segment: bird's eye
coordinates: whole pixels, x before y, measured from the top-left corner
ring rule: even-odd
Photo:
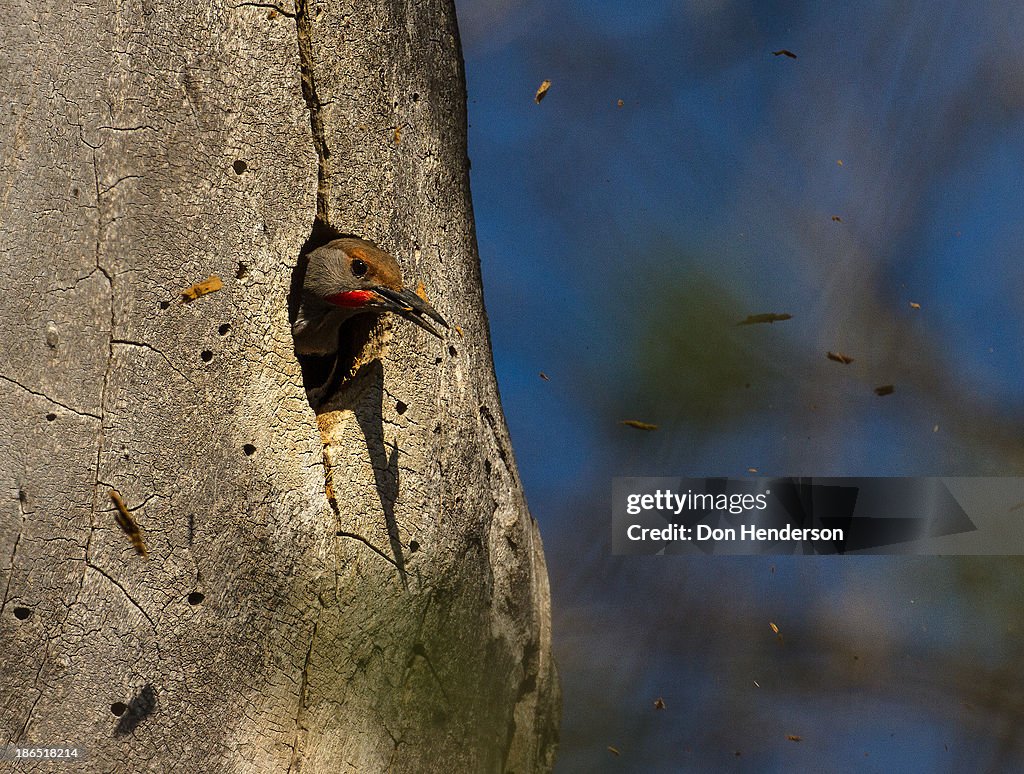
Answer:
[[[351,261],[351,270],[353,275],[358,278],[365,276],[368,270],[368,265],[363,260],[358,259]]]

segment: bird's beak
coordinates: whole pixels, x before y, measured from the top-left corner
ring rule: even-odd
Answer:
[[[428,303],[413,292],[409,290],[396,291],[382,286],[376,286],[371,289],[377,296],[386,310],[393,312],[414,323],[439,338],[443,338],[442,334],[424,318],[425,314],[446,329],[450,326],[441,315]]]

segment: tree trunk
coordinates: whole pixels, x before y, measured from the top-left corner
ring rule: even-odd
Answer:
[[[255,3],[100,2],[92,4],[4,3],[0,68],[8,97],[0,121],[0,271],[5,291],[0,298],[0,471],[7,494],[0,518],[0,740],[24,746],[83,746],[95,771],[526,771],[550,769],[557,737],[558,688],[551,656],[549,593],[539,534],[526,509],[498,398],[482,296],[468,185],[464,77],[452,2],[297,3],[294,8]],[[384,319],[368,335],[356,372],[317,414],[309,405],[292,347],[287,302],[292,273],[315,218],[372,240],[398,257],[409,285],[422,281],[430,300],[454,327],[443,344],[408,322]],[[181,291],[215,274],[223,288],[184,302]]]

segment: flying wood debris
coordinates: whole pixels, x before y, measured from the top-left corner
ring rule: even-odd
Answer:
[[[224,286],[218,275],[211,275],[210,277],[187,288],[181,291],[181,299],[183,303],[188,303],[206,294],[218,291]]]
[[[791,51],[787,49],[783,49],[772,52],[773,56],[779,56],[781,55],[789,58],[796,59],[797,55]]]
[[[618,99],[617,102],[617,107],[622,108],[624,105],[624,100],[620,99]]]
[[[615,756],[620,756],[620,751],[616,748],[612,746],[608,746],[607,748],[608,752],[609,752]]]
[[[659,697],[659,698],[654,701],[654,708],[657,710],[663,710],[667,707],[663,699]]]
[[[147,551],[141,533],[141,531],[125,504],[119,493],[115,490],[111,489],[109,495],[116,508],[115,518],[118,524],[131,541],[137,553],[142,556],[147,556]]]
[[[844,364],[849,364],[853,362],[853,358],[850,357],[842,353],[838,353],[830,351],[827,354],[827,359]]]
[[[550,381],[550,380],[547,374],[543,372],[539,372],[539,375],[542,380],[546,381]]]
[[[794,742],[802,742],[802,736],[791,734],[786,735],[787,740]]]
[[[535,95],[535,102],[538,104],[544,99],[551,86],[551,81],[546,79],[540,84]]]
[[[770,627],[775,634],[779,634],[779,627],[773,622],[769,622]]]
[[[875,394],[879,396],[884,396],[892,394],[894,391],[894,385],[890,384],[877,387],[874,390]]]
[[[750,315],[736,325],[748,325],[766,323],[773,323],[777,321],[782,321],[791,319],[793,315],[786,313],[779,314],[775,313],[766,313],[760,314]]]
[[[842,223],[842,221],[841,217],[837,215],[832,215],[831,218],[833,222]]]
[[[621,420],[620,424],[637,429],[647,431],[652,431],[657,429],[658,425],[635,420]]]
[[[912,309],[918,310],[922,307],[919,303],[913,302],[909,302]]]

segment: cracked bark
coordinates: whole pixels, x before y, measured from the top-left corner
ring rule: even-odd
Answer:
[[[0,298],[0,477],[0,742],[86,745],[93,769],[108,771],[530,771],[550,769],[557,737],[558,687],[551,659],[547,578],[538,531],[525,506],[493,376],[469,198],[462,58],[451,3],[256,2],[128,5],[102,0],[96,4],[4,3],[0,58],[10,97],[0,117]],[[367,364],[318,416],[308,407],[291,345],[286,302],[293,267],[314,218],[374,240],[396,255],[412,285],[422,279],[435,306],[465,333],[442,344],[408,323],[385,321],[374,335]],[[148,558],[139,557],[105,501],[116,488],[145,536]],[[222,289],[184,305],[166,301],[211,273],[226,278]]]

